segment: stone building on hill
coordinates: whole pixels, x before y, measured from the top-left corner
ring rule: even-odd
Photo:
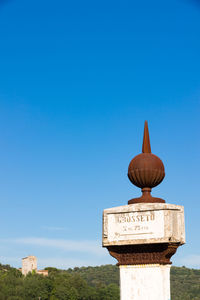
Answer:
[[[26,276],[29,272],[33,272],[33,271],[38,274],[41,274],[45,276],[48,276],[48,270],[37,270],[37,258],[34,256],[27,256],[29,257],[22,258],[22,269],[18,269],[22,272],[22,274]]]

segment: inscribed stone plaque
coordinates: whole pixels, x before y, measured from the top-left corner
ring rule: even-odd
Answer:
[[[110,214],[108,216],[108,240],[109,242],[113,241],[117,241],[135,239],[159,238],[162,238],[164,235],[164,220],[163,211],[152,211],[150,212],[132,212],[128,213]]]
[[[116,207],[104,210],[103,217],[103,246],[120,245],[155,243],[169,243],[167,242],[184,244],[185,242],[184,210],[185,209],[181,206],[163,203],[142,203],[138,204],[134,204]]]

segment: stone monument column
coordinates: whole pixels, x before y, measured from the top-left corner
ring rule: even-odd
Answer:
[[[184,212],[183,206],[165,203],[165,200],[151,196],[151,189],[161,183],[165,175],[164,166],[161,160],[155,155],[151,153],[150,141],[147,122],[145,122],[142,153],[133,158],[129,165],[128,172],[128,177],[133,184],[142,189],[142,197],[128,200],[128,205],[105,209],[103,213],[103,247],[107,248],[111,256],[117,259],[120,270],[120,295],[121,300],[170,300],[170,269],[171,263],[170,259],[175,253],[178,247],[185,243]]]

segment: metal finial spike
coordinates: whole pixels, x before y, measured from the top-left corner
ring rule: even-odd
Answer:
[[[143,141],[142,152],[145,153],[151,153],[150,139],[149,136],[148,125],[147,121],[145,121],[144,132]]]

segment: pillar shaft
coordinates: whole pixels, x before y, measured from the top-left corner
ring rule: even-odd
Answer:
[[[143,265],[120,265],[120,299],[123,300],[170,300],[170,265],[150,264],[145,264]]]

